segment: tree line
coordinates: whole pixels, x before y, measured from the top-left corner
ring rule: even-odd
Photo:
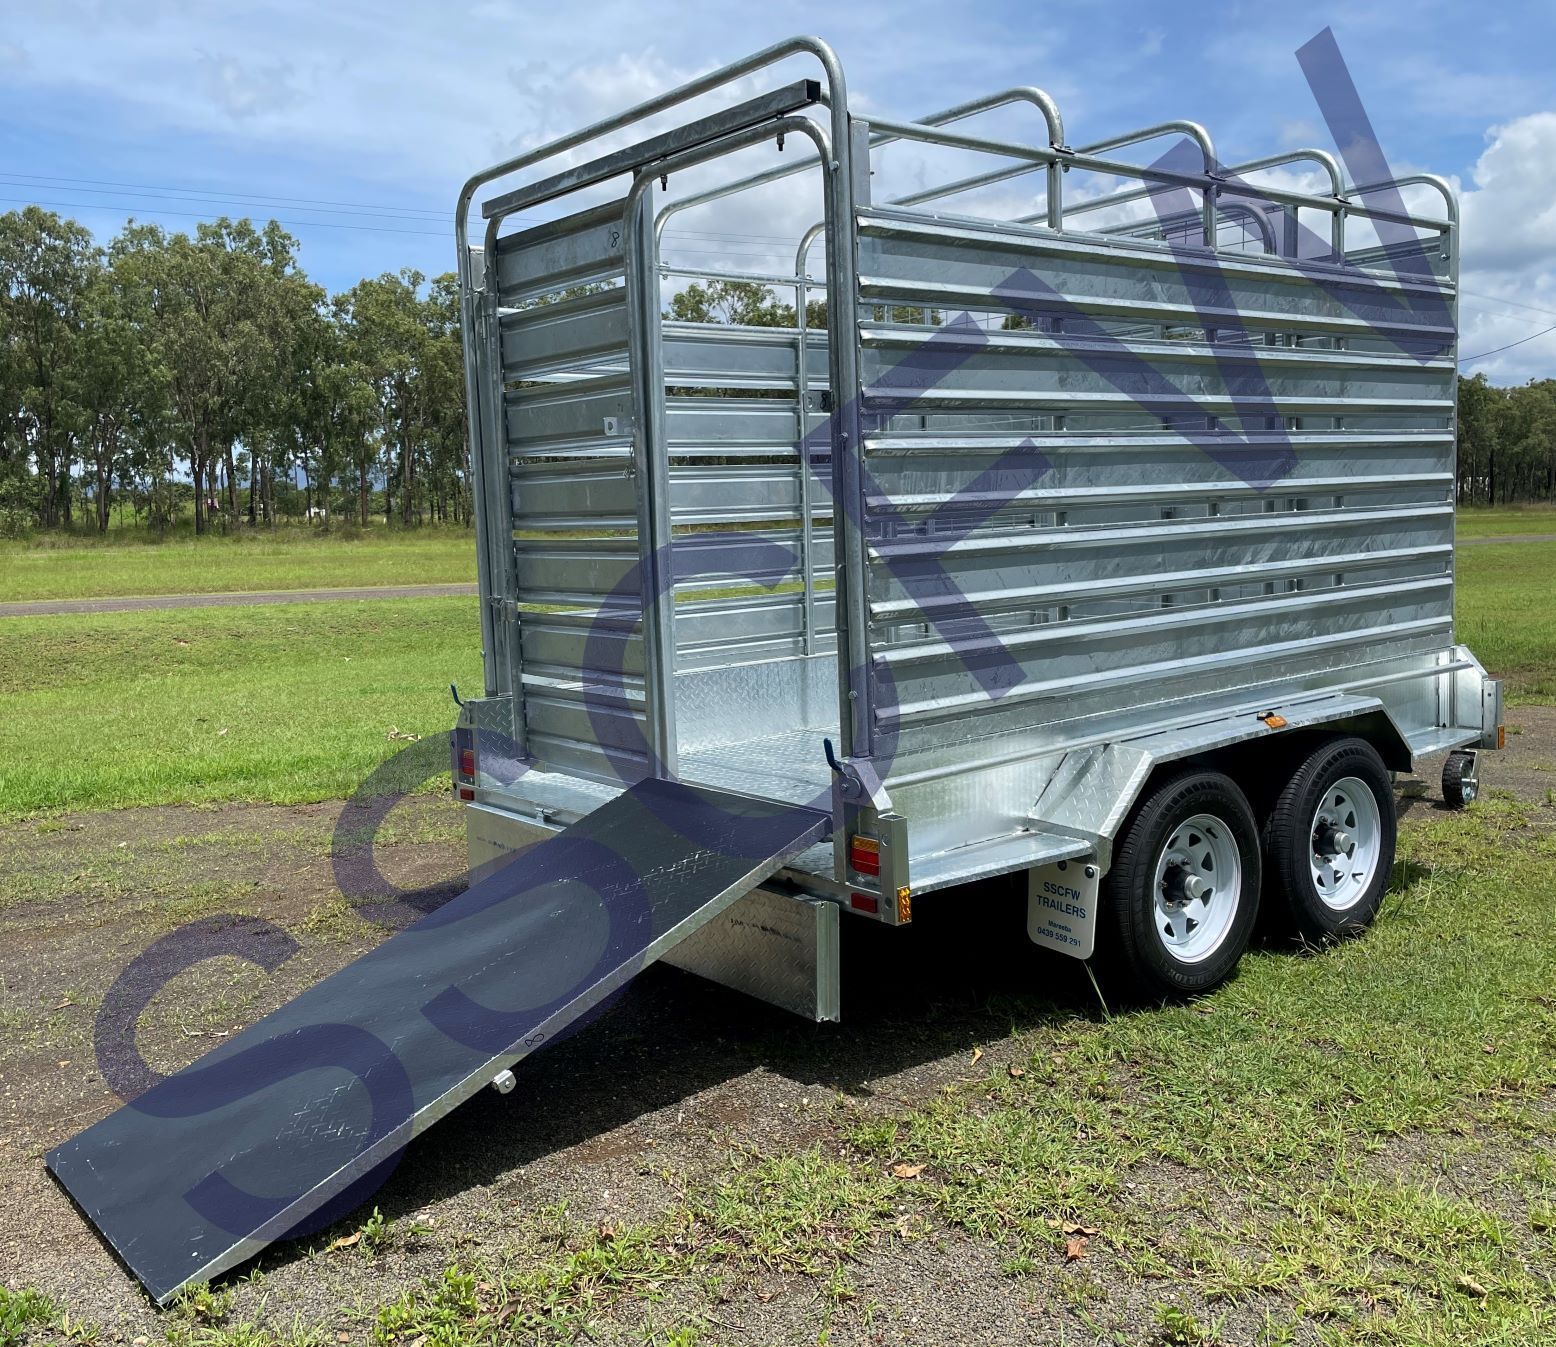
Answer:
[[[1458,396],[1458,497],[1460,502],[1493,505],[1539,501],[1556,502],[1556,379],[1533,380],[1520,386],[1501,387],[1491,384],[1483,373],[1470,378],[1460,378]]]
[[[470,510],[456,279],[451,274],[429,279],[411,269],[366,280],[333,297],[309,280],[298,265],[296,240],[279,225],[219,219],[184,235],[132,221],[103,248],[81,225],[34,206],[0,215],[0,532],[87,525],[106,531],[115,503],[161,530],[192,500],[196,533],[238,522],[275,522],[279,481],[290,499],[295,476],[303,482],[302,508],[316,516],[345,515],[365,524],[376,509],[400,523],[468,519]]]
[[[192,501],[195,531],[276,521],[279,482],[287,509],[366,523],[375,511],[402,524],[469,519],[471,508],[457,281],[451,273],[429,279],[412,269],[368,279],[333,297],[308,279],[297,262],[297,242],[279,224],[223,219],[199,224],[191,236],[132,221],[104,247],[82,226],[33,205],[0,216],[0,535],[38,527],[108,527],[115,503],[162,530]],[[1459,501],[1495,504],[1556,499],[1556,378],[1501,389],[1481,375],[1459,381]],[[793,326],[796,309],[755,283],[714,280],[690,285],[669,300],[668,318],[755,326]],[[807,326],[825,327],[825,302],[807,302]]]

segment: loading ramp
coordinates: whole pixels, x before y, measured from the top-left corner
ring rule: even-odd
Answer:
[[[158,1304],[240,1263],[280,1238],[317,1231],[361,1204],[387,1177],[410,1140],[534,1050],[574,1026],[620,987],[831,830],[830,817],[822,811],[653,778],[635,786],[471,886],[459,896],[48,1154],[48,1168]]]

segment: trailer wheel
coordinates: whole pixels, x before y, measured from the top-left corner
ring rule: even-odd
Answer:
[[[1475,753],[1457,750],[1449,754],[1444,766],[1442,776],[1442,789],[1445,802],[1450,809],[1461,809],[1474,801],[1478,796],[1479,785],[1476,773],[1477,759]]]
[[[1217,772],[1191,770],[1166,780],[1137,807],[1121,835],[1105,882],[1103,911],[1112,939],[1109,950],[1145,992],[1155,995],[1183,995],[1205,992],[1229,977],[1246,948],[1256,921],[1261,872],[1257,825],[1244,794],[1231,779]]]
[[[1392,870],[1397,834],[1396,808],[1389,773],[1375,747],[1360,738],[1348,737],[1327,741],[1304,760],[1279,794],[1262,831],[1268,890],[1294,934],[1316,944],[1360,933],[1372,922],[1380,906]]]

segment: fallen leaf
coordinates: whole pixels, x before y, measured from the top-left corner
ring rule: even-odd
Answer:
[[[607,1223],[602,1223],[598,1228],[598,1235],[600,1239],[607,1241],[613,1240],[616,1236],[617,1232],[615,1227]]]
[[[58,1004],[52,1008],[56,1011],[61,1010],[72,1006],[75,1004],[72,1000],[67,998]]]
[[[71,1064],[71,1061],[67,1059],[59,1062],[58,1065],[60,1069],[68,1068]]]
[[[1049,1228],[1059,1230],[1064,1223],[1057,1217],[1046,1218],[1046,1223]]]
[[[918,1177],[926,1168],[926,1163],[909,1164],[905,1163],[900,1163],[893,1166],[892,1171],[894,1176],[903,1179],[910,1179]]]
[[[1066,1235],[1079,1235],[1089,1237],[1099,1233],[1097,1229],[1074,1222],[1065,1221],[1061,1227]]]
[[[1487,1055],[1495,1055],[1497,1048],[1495,1044],[1491,1043],[1487,1043],[1483,1045],[1483,1052]]]
[[[1088,1237],[1077,1235],[1067,1239],[1065,1251],[1067,1261],[1078,1261],[1087,1257]]]
[[[1489,1295],[1489,1291],[1477,1281],[1467,1275],[1460,1275],[1456,1280],[1456,1285],[1458,1289],[1470,1295],[1484,1299]]]
[[[974,1049],[971,1060],[972,1064],[976,1064],[984,1055],[984,1051],[980,1046]]]
[[[1018,1079],[1025,1076],[1027,1070],[1023,1067],[1012,1063],[1008,1068],[1008,1072],[1011,1077]]]
[[[759,1291],[757,1294],[759,1301],[765,1304],[770,1302],[776,1297],[777,1291]]]
[[[217,733],[217,737],[225,736],[228,732],[228,728],[223,726]]]
[[[350,1341],[350,1334],[346,1332],[338,1332],[336,1336],[338,1342],[342,1343],[346,1343]]]
[[[363,1236],[360,1230],[349,1235],[343,1236],[331,1243],[328,1247],[330,1251],[352,1247],[358,1244]]]

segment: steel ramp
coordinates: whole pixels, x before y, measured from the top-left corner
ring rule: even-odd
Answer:
[[[825,813],[667,781],[644,781],[473,885],[466,892],[53,1151],[45,1159],[50,1170],[153,1298],[162,1304],[186,1285],[217,1276],[280,1238],[316,1231],[358,1206],[387,1178],[409,1140],[493,1080],[494,1076],[586,1015],[642,969],[826,834],[831,822]]]

